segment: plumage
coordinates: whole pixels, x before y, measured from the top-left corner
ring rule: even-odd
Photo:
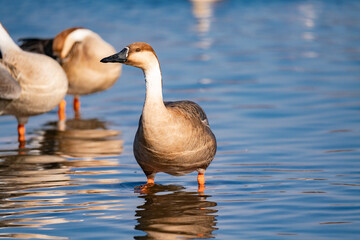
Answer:
[[[0,49],[2,53],[2,59],[0,63],[0,115],[13,115],[17,118],[19,126],[19,141],[25,141],[23,134],[25,130],[23,125],[27,123],[29,116],[41,114],[52,110],[65,96],[68,86],[66,74],[56,61],[47,56],[23,51],[17,46],[0,22]]]
[[[53,55],[52,44],[53,46],[53,39],[47,39],[29,38],[22,38],[18,40],[23,43],[20,46],[23,50],[47,55],[55,59],[57,58]]]
[[[208,166],[214,157],[216,149],[216,145],[215,138],[209,127],[206,115],[200,106],[193,102],[189,101],[180,101],[176,102],[165,102],[165,106],[167,110],[173,117],[165,120],[158,126],[153,126],[145,123],[145,127],[141,116],[138,130],[135,137],[134,146],[134,153],[137,160],[147,176],[160,172],[164,172],[173,175],[184,175],[196,170],[200,171],[204,171]]]
[[[18,73],[14,66],[7,63],[0,59],[0,100],[13,100],[18,99],[21,93],[21,87],[19,83],[18,83],[16,79],[18,78]],[[1,108],[0,111],[1,113]]]
[[[195,171],[199,172],[198,183],[199,181],[199,189],[203,190],[203,186],[204,181],[203,174],[215,156],[216,150],[216,139],[210,128],[206,114],[199,105],[191,101],[163,102],[162,91],[162,80],[160,66],[157,56],[151,46],[145,43],[133,43],[128,46],[118,53],[101,60],[103,62],[119,62],[141,68],[144,72],[146,83],[146,94],[145,101],[137,132],[136,133],[133,148],[135,157],[148,179],[148,183],[152,183],[157,172],[164,172],[173,175],[183,175]]]
[[[28,51],[32,51],[48,55],[56,59],[61,65],[65,71],[69,82],[68,94],[74,95],[74,110],[78,111],[79,106],[78,97],[81,95],[87,95],[103,91],[111,87],[119,77],[121,73],[121,65],[117,64],[110,64],[106,65],[99,62],[104,55],[114,54],[115,50],[110,44],[106,42],[97,34],[89,29],[78,27],[72,27],[61,32],[52,39],[36,39],[32,38],[26,39],[21,39],[22,43],[21,48]]]

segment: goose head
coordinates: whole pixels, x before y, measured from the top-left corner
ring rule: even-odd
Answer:
[[[94,35],[94,34],[91,30],[81,27],[72,27],[74,28],[69,28],[61,32],[56,36],[55,37],[53,41],[53,51],[54,55],[60,59],[65,59],[69,54],[74,45],[80,43],[85,40],[88,36]]]
[[[121,51],[115,54],[108,57],[103,58],[100,62],[107,63],[121,63],[139,68],[145,71],[153,66],[153,64],[158,64],[158,60],[154,50],[149,44],[142,42],[135,42],[122,49]]]

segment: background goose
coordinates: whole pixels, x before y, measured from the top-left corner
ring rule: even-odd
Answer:
[[[27,122],[29,116],[41,114],[49,111],[55,107],[64,97],[68,88],[67,78],[65,73],[58,63],[49,57],[40,54],[25,52],[18,47],[0,22],[0,49],[2,57],[0,61],[0,115],[13,115],[17,118],[18,126],[19,142],[23,145],[25,138],[25,128],[24,126]]]
[[[112,64],[106,65],[99,62],[102,57],[108,55],[115,53],[115,49],[101,38],[98,34],[88,29],[79,27],[73,27],[65,30],[61,32],[52,39],[38,39],[34,38],[20,39],[22,42],[21,48],[25,50],[45,54],[54,58],[59,62],[67,74],[69,85],[68,94],[74,95],[74,106],[75,114],[79,116],[80,105],[79,96],[103,91],[111,87],[119,77],[121,73],[121,65],[117,64]],[[59,107],[59,118],[64,120],[65,101]]]
[[[198,171],[198,175],[199,191],[203,191],[205,182],[204,173],[206,169],[214,158],[216,151],[216,140],[214,135],[211,130],[205,113],[200,106],[193,102],[189,101],[163,102],[162,91],[162,79],[159,61],[152,47],[146,43],[133,43],[126,47],[118,53],[102,59],[101,62],[118,62],[140,68],[144,71],[146,86],[146,96],[144,105],[138,128],[134,142],[134,156],[146,175],[148,184],[153,184],[155,176],[157,172],[164,172],[173,175],[183,175],[194,171]]]

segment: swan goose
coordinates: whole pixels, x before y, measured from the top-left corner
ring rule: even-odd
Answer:
[[[120,76],[122,66],[118,64],[101,64],[99,61],[103,56],[113,54],[117,51],[113,48],[110,44],[106,42],[96,33],[88,29],[80,27],[67,28],[52,39],[41,39],[31,38],[19,39],[22,41],[21,48],[27,51],[36,52],[46,54],[58,60],[68,76],[69,85],[68,94],[73,95],[74,97],[73,107],[77,118],[80,118],[80,105],[79,96],[91,94],[106,90],[112,86]],[[65,100],[59,106],[59,120],[65,119]]]
[[[60,103],[66,94],[68,87],[68,81],[65,73],[58,63],[53,59],[45,55],[23,51],[13,40],[0,22],[0,50],[2,59],[0,59],[0,115],[12,115],[16,117],[18,122],[18,139],[21,147],[25,145],[25,125],[28,121],[28,117],[31,116],[45,113],[51,110]]]
[[[129,45],[118,53],[102,59],[101,62],[106,63],[111,63],[115,62],[122,63],[142,69],[145,75],[146,89],[146,94],[145,101],[133,145],[133,149],[136,160],[141,167],[147,177],[147,186],[154,184],[154,179],[157,172],[164,172],[173,175],[182,175],[197,171],[198,177],[199,191],[203,192],[205,182],[204,173],[216,154],[216,139],[210,128],[206,114],[200,106],[194,102],[188,101],[164,102],[162,92],[162,78],[160,66],[158,59],[152,47],[146,43],[137,42]]]

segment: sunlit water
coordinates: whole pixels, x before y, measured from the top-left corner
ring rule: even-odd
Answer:
[[[0,20],[15,39],[34,36],[51,37],[67,27],[84,26],[96,31],[119,50],[133,41],[145,41],[153,46],[161,63],[164,83],[164,99],[169,100],[189,99],[198,102],[205,110],[218,141],[218,153],[206,173],[206,189],[203,194],[197,193],[196,173],[180,177],[158,174],[156,178],[157,185],[144,194],[133,189],[147,180],[132,154],[132,144],[143,103],[145,89],[143,75],[139,69],[124,66],[122,75],[114,87],[104,93],[82,97],[82,120],[74,120],[72,110],[67,108],[67,131],[57,131],[57,110],[29,119],[26,149],[18,149],[15,118],[8,116],[0,116],[0,238],[25,239],[316,239],[357,239],[360,235],[360,4],[356,1],[124,1],[0,1]]]

